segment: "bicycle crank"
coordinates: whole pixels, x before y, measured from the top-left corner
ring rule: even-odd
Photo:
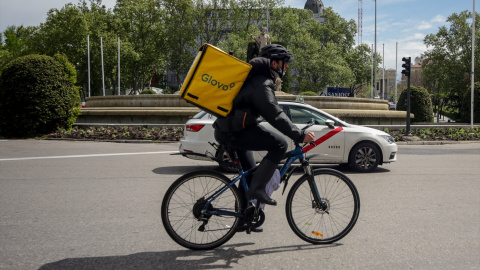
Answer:
[[[247,231],[246,229],[247,234],[250,234],[253,228],[255,228],[259,227],[264,223],[265,219],[265,215],[263,211],[259,208],[254,206],[249,206],[244,212],[244,218],[247,225]]]

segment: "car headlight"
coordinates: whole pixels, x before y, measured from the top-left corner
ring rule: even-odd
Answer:
[[[389,144],[391,144],[395,143],[395,139],[391,136],[389,135],[378,135],[380,136],[386,140]]]

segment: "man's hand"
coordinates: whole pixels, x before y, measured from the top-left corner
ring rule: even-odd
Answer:
[[[315,136],[314,132],[307,132],[303,141],[305,143],[309,143],[313,141],[315,137]]]

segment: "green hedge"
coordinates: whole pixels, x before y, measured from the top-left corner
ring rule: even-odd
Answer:
[[[431,98],[428,92],[425,88],[412,86],[410,94],[411,108],[411,113],[414,114],[414,118],[411,119],[412,122],[433,122],[434,120],[433,114],[433,110]],[[407,96],[407,89],[404,89],[401,94],[397,106],[397,110],[403,111],[407,111],[407,102],[406,104]]]
[[[6,137],[32,137],[37,135],[50,133],[60,127],[67,129],[71,128],[80,112],[80,99],[78,90],[73,84],[73,73],[67,74],[66,70],[74,66],[62,59],[60,63],[51,57],[42,55],[28,55],[14,60],[5,66],[0,77],[0,134]]]

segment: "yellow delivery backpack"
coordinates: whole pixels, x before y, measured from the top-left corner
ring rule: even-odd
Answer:
[[[216,47],[209,44],[204,44],[200,49],[185,79],[180,92],[182,98],[200,108],[218,117],[225,117],[231,112],[234,99],[240,90],[252,67],[251,65],[236,58],[230,55]]]

